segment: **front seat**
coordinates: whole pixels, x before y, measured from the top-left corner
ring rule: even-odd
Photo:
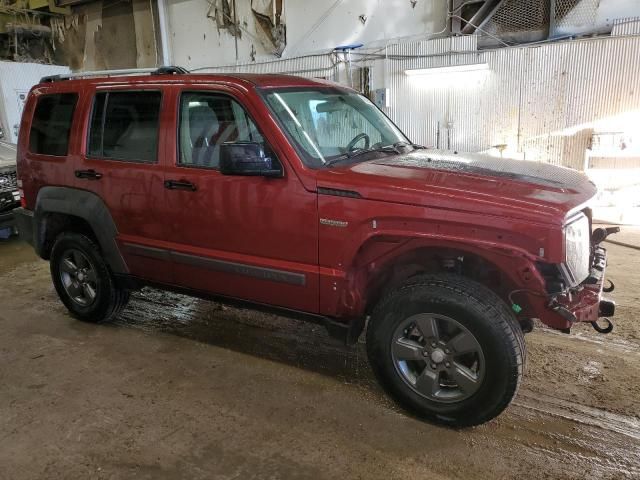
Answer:
[[[217,117],[212,108],[206,105],[202,105],[189,108],[189,128],[193,150],[192,151],[192,165],[211,167],[217,168],[219,164],[219,149],[212,143],[212,139],[218,132],[220,125]]]

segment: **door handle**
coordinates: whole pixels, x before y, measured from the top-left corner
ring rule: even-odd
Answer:
[[[77,170],[75,171],[75,175],[76,177],[81,179],[98,180],[103,176],[102,174],[92,169],[88,169],[90,170]]]
[[[179,190],[196,191],[197,189],[195,184],[188,181],[166,180],[164,183],[165,188],[175,190]]]

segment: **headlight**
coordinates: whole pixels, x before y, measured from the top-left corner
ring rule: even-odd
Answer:
[[[575,286],[579,284],[589,276],[590,268],[590,237],[589,220],[584,214],[580,214],[573,219],[566,225],[564,230],[565,246],[565,262],[562,267],[570,286]]]

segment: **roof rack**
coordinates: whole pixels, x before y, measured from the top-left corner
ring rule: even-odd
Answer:
[[[65,80],[82,78],[101,77],[119,76],[128,75],[142,75],[146,74],[155,75],[164,75],[187,74],[190,72],[183,67],[173,66],[162,66],[157,68],[120,69],[114,70],[108,70],[72,73],[47,76],[41,78],[40,83],[50,83]]]

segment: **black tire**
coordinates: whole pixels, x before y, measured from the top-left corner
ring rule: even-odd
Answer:
[[[413,278],[405,285],[387,295],[374,309],[367,331],[367,349],[369,361],[376,376],[387,393],[406,409],[420,418],[455,427],[466,427],[481,424],[498,416],[509,404],[516,394],[523,374],[526,348],[523,333],[512,312],[501,298],[479,283],[457,275],[447,274],[433,274]],[[432,389],[421,395],[416,383],[411,386],[406,373],[409,364],[419,371],[422,360],[425,364],[423,372],[430,368],[444,370],[444,364],[436,365],[426,350],[421,353],[426,358],[398,363],[397,342],[413,342],[407,338],[397,338],[399,332],[413,318],[423,319],[425,315],[436,318],[436,331],[440,322],[453,320],[460,328],[474,337],[480,349],[474,365],[483,364],[482,376],[474,377],[473,393],[466,392],[469,396],[456,401],[453,394],[446,402],[436,396],[448,390],[455,381],[447,384],[452,365],[458,365],[452,356],[442,384],[439,372],[431,382],[435,385],[436,393]],[[412,349],[423,348],[420,340],[410,344]],[[417,324],[410,324],[411,332],[416,332]],[[436,361],[443,362],[441,349]],[[459,387],[461,398],[467,389]],[[435,342],[424,348],[433,350]]]
[[[117,286],[113,276],[103,257],[97,244],[88,236],[74,232],[64,232],[57,237],[52,248],[50,259],[50,269],[53,282],[60,299],[74,317],[80,320],[94,323],[105,322],[114,319],[129,301],[129,292]],[[80,252],[92,274],[91,287],[95,294],[94,298],[85,304],[81,304],[71,296],[64,282],[69,278],[63,271],[65,267],[63,263],[65,254],[69,256],[69,252]]]

